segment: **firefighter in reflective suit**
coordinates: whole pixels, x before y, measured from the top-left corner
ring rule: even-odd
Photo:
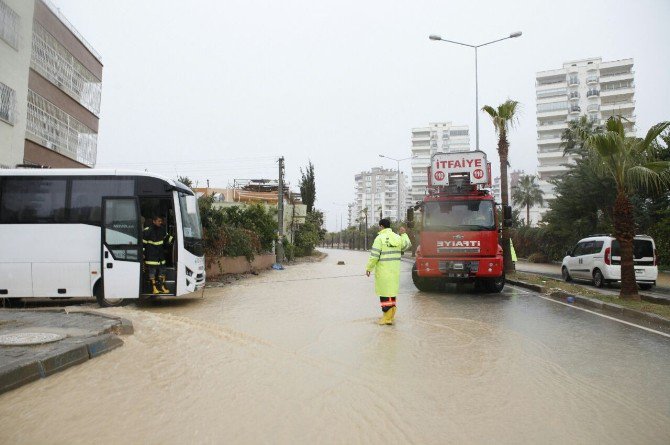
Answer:
[[[390,228],[390,219],[381,219],[379,223],[379,232],[370,251],[370,256],[366,268],[367,277],[374,269],[375,277],[375,292],[379,296],[383,314],[378,323],[382,325],[392,325],[396,311],[396,299],[399,288],[401,254],[412,246],[404,227],[399,228],[399,234],[394,233]]]
[[[165,251],[164,246],[172,242],[173,238],[163,227],[163,217],[156,215],[152,217],[152,224],[143,230],[143,239],[144,263],[150,279],[153,294],[168,294],[170,291],[165,284],[166,277],[165,272]]]

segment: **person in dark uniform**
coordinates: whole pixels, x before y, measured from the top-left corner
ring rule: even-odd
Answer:
[[[165,284],[166,275],[165,274],[165,266],[166,262],[164,245],[172,243],[173,237],[169,235],[163,226],[163,218],[159,215],[152,216],[152,224],[143,230],[143,239],[144,261],[152,287],[152,294],[166,294],[170,293]]]

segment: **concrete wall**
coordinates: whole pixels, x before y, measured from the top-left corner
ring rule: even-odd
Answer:
[[[255,270],[270,269],[276,258],[274,254],[265,254],[263,255],[256,255],[253,261],[249,262],[244,256],[236,257],[221,257],[214,261],[212,261],[206,271],[208,278],[215,278],[223,274],[242,273],[247,273]]]
[[[28,85],[28,77],[31,55],[34,2],[25,0],[2,0],[19,16],[18,39],[18,48],[14,48],[0,38],[0,81],[15,91],[16,98],[15,109],[16,122],[12,125],[0,119],[0,166],[13,167],[17,164],[23,163],[24,153],[24,143],[26,124]]]

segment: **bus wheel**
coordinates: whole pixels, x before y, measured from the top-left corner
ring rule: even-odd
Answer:
[[[505,283],[505,277],[504,273],[499,277],[498,277],[488,280],[486,284],[487,291],[491,293],[499,293],[503,290]]]
[[[98,303],[100,307],[104,308],[109,307],[119,307],[124,305],[128,302],[123,298],[109,299],[105,298],[104,293],[104,287],[101,279],[96,284],[94,290],[94,294]]]

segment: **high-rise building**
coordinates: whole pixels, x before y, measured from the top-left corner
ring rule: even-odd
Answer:
[[[405,217],[406,189],[407,177],[404,172],[400,174],[400,187],[398,187],[398,172],[394,169],[387,169],[380,167],[374,167],[369,171],[365,171],[355,175],[355,199],[354,204],[350,210],[350,225],[354,225],[356,219],[361,217],[364,213],[364,209],[367,209],[368,225],[378,221],[380,213],[383,217],[396,221]],[[400,211],[398,211],[398,190],[400,194]]]
[[[102,82],[102,58],[49,0],[0,0],[0,167],[10,168],[20,165],[50,167],[94,167],[97,156],[97,140]]]
[[[563,68],[538,72],[536,76],[537,120],[538,146],[537,150],[539,183],[544,193],[545,205],[532,211],[540,216],[548,209],[548,202],[555,198],[553,186],[547,181],[568,170],[565,164],[574,162],[574,155],[564,156],[561,146],[561,136],[571,120],[578,120],[583,114],[596,124],[603,124],[610,116],[619,115],[624,117],[628,134],[635,134],[635,115],[633,59],[627,59],[603,62],[601,58],[591,58],[563,63]]]
[[[425,195],[428,183],[427,170],[429,166],[432,154],[443,152],[453,152],[470,151],[469,129],[467,125],[454,125],[450,122],[439,122],[437,123],[431,123],[426,127],[412,128],[412,135],[412,169],[411,198],[414,203],[422,200]]]

